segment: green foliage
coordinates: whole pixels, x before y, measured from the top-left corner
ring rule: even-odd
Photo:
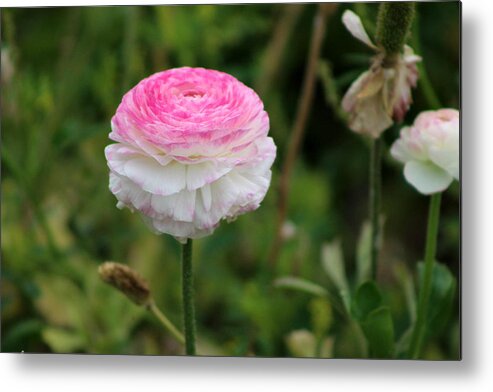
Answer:
[[[331,280],[333,284],[338,290],[340,296],[347,310],[349,310],[349,306],[350,290],[346,275],[341,243],[337,240],[330,243],[323,244],[322,249],[322,265],[326,273]]]
[[[176,326],[181,326],[179,245],[172,238],[151,234],[138,215],[116,209],[115,197],[108,191],[108,171],[103,152],[109,142],[110,121],[124,93],[142,78],[164,69],[188,65],[214,68],[230,73],[259,92],[270,118],[270,132],[279,147],[270,189],[260,208],[218,228],[214,235],[194,242],[194,256],[198,352],[211,355],[365,357],[369,354],[384,358],[390,351],[390,325],[384,302],[391,308],[395,336],[402,340],[410,323],[410,290],[394,279],[392,273],[396,260],[409,261],[421,257],[426,208],[424,201],[404,183],[400,166],[384,163],[384,209],[388,226],[382,251],[381,303],[372,308],[356,289],[367,280],[367,228],[361,226],[367,215],[367,146],[346,129],[338,103],[351,82],[368,66],[369,55],[356,40],[350,40],[339,18],[348,5],[340,5],[328,24],[319,76],[302,149],[294,170],[288,215],[294,233],[284,242],[277,270],[271,270],[266,259],[275,229],[278,176],[297,105],[316,5],[269,5],[210,6],[82,7],[2,9],[1,153],[2,175],[1,351],[106,353],[168,355],[184,353],[153,317],[99,280],[97,266],[107,260],[128,264],[148,280],[156,302]],[[455,3],[419,3],[419,36],[413,38],[412,46],[418,40],[429,80],[444,106],[456,107],[459,101],[458,75],[459,9]],[[439,259],[446,260],[448,270],[433,271],[438,283],[431,296],[442,303],[439,313],[431,313],[429,358],[458,358],[458,302],[449,276],[457,276],[459,253],[458,186],[444,194]],[[276,53],[276,32],[284,14],[296,15],[284,49]],[[379,4],[353,5],[371,34]],[[420,83],[406,124],[420,111],[430,108]],[[351,317],[352,296],[358,298],[359,321]],[[384,136],[388,145],[399,131],[397,127]],[[278,288],[272,282],[282,276],[291,277]],[[415,264],[407,264],[407,269],[415,272]]]
[[[328,293],[326,289],[312,282],[302,279],[294,277],[282,277],[275,280],[274,283],[275,286],[281,288],[287,288],[301,291],[317,296],[326,296]]]
[[[377,358],[392,358],[394,351],[394,330],[393,323],[389,307],[383,304],[383,299],[378,288],[374,282],[365,282],[357,290],[352,302],[351,312],[353,316],[358,320],[365,335],[368,341],[370,350],[370,356]]]
[[[383,306],[371,311],[366,318],[361,321],[361,326],[369,343],[371,357],[376,358],[392,358],[394,351],[394,332],[391,314],[389,308]]]
[[[456,279],[447,267],[441,263],[435,262],[433,271],[432,282],[432,286],[430,298],[430,303],[433,305],[429,307],[427,319],[428,323],[427,327],[428,335],[433,336],[440,335],[444,328],[448,325],[456,292]],[[420,285],[422,284],[424,265],[421,261],[418,265],[418,272]]]

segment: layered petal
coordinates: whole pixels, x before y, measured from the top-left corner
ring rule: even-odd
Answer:
[[[142,81],[125,95],[112,121],[112,131],[109,137],[117,142],[106,147],[105,153],[110,171],[110,189],[118,201],[117,206],[139,212],[148,226],[156,233],[169,233],[182,242],[189,238],[198,238],[211,234],[223,219],[230,220],[241,214],[258,208],[270,185],[271,167],[275,158],[276,148],[272,138],[268,137],[269,119],[258,96],[250,89],[231,76],[217,71],[185,67],[155,74]]]

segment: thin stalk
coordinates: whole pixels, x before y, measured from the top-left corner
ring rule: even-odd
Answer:
[[[193,280],[192,257],[192,240],[188,239],[186,243],[182,247],[182,287],[183,309],[183,314],[185,338],[186,355],[196,355],[195,344],[195,318],[194,299]]]
[[[371,145],[370,160],[369,187],[369,214],[371,226],[371,237],[370,260],[371,272],[372,280],[376,281],[378,269],[378,262],[380,242],[380,222],[381,200],[381,146],[382,142],[380,137],[373,140]]]
[[[272,85],[283,66],[283,58],[291,36],[294,29],[304,7],[304,4],[288,4],[284,5],[280,16],[273,33],[272,38],[266,48],[264,57],[262,61],[261,70],[258,78],[255,82],[255,89],[261,97],[270,91]]]
[[[411,340],[409,352],[409,357],[413,359],[419,358],[425,335],[426,327],[426,320],[431,292],[437,242],[441,196],[441,192],[431,195],[429,211],[427,233],[425,252],[425,262],[422,285],[420,289],[418,301],[416,321]]]
[[[326,27],[326,20],[329,13],[333,12],[336,9],[330,5],[320,5],[314,20],[309,53],[308,62],[305,71],[301,94],[299,98],[297,110],[286,153],[282,167],[279,188],[278,213],[274,238],[269,255],[269,261],[273,266],[276,264],[282,244],[282,227],[285,221],[288,207],[291,176],[301,143],[302,143],[305,132],[307,122],[314,96],[317,71],[323,39],[325,35]]]
[[[151,301],[148,306],[149,311],[153,314],[170,333],[182,344],[185,344],[185,338],[183,335],[165,315],[161,311],[157,306],[154,301]]]

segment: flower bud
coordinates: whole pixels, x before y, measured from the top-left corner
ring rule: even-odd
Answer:
[[[127,266],[125,265],[113,262],[105,262],[99,266],[98,271],[101,278],[104,282],[114,287],[125,295],[137,305],[148,305],[151,300],[150,290],[146,281],[136,272]]]

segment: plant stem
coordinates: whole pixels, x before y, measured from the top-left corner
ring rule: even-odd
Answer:
[[[372,141],[370,155],[369,191],[369,212],[371,228],[370,262],[372,279],[376,281],[378,268],[378,261],[380,242],[380,222],[381,200],[381,146],[382,142],[380,137]]]
[[[387,56],[392,56],[402,51],[402,48],[409,34],[411,25],[414,17],[415,7],[414,2],[385,2],[380,4],[378,15],[376,37],[377,44],[385,50]]]
[[[183,335],[165,315],[161,311],[157,306],[153,300],[149,303],[148,308],[154,315],[162,324],[180,343],[185,344],[185,338]]]
[[[432,285],[433,270],[434,266],[437,242],[440,209],[441,193],[436,193],[431,196],[429,209],[427,233],[425,252],[425,263],[422,283],[419,294],[416,321],[411,340],[409,352],[409,358],[416,359],[419,357],[424,339],[426,328],[426,320]]]
[[[279,75],[283,65],[283,57],[290,41],[290,37],[303,10],[305,4],[287,4],[283,6],[282,13],[279,18],[273,33],[272,38],[268,44],[265,51],[264,57],[262,61],[261,71],[258,78],[254,83],[255,89],[262,98],[265,93],[270,92],[272,84]]]
[[[195,315],[194,304],[193,281],[192,258],[192,240],[188,239],[186,243],[182,247],[182,287],[183,309],[186,355],[196,355],[195,344]]]

